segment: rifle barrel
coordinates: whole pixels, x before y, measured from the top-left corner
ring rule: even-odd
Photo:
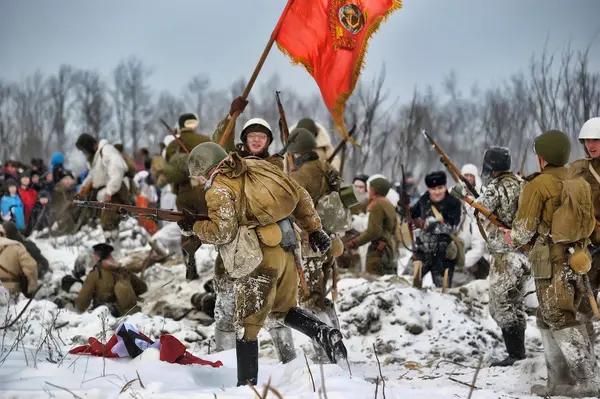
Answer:
[[[156,208],[148,208],[126,205],[103,202],[84,200],[75,200],[71,203],[76,206],[112,211],[119,213],[122,217],[146,218],[151,219],[156,221],[161,220],[175,222],[183,221],[187,215],[182,212],[178,212]],[[211,220],[207,215],[193,214],[188,215],[197,220]]]

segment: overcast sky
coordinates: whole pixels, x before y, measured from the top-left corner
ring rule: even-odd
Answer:
[[[199,73],[208,74],[214,88],[226,87],[242,75],[249,77],[284,6],[285,0],[86,0],[0,0],[0,79],[18,80],[39,69],[45,72],[55,71],[61,63],[97,70],[107,76],[121,59],[134,54],[155,70],[150,80],[155,90],[169,89],[178,94],[190,78]],[[405,0],[403,8],[395,12],[372,39],[364,75],[372,78],[385,62],[388,72],[387,87],[393,95],[403,98],[409,96],[414,86],[437,85],[451,69],[455,69],[464,88],[476,82],[483,86],[496,82],[527,66],[533,52],[540,52],[548,36],[551,50],[560,50],[571,40],[574,49],[584,49],[600,28],[600,0]],[[263,68],[264,78],[276,70],[287,84],[292,84],[302,93],[316,90],[316,85],[301,67],[292,65],[275,47]],[[600,69],[600,37],[594,42],[591,68]]]

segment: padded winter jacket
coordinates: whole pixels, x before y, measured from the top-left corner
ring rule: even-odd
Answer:
[[[23,204],[24,212],[25,224],[29,226],[30,220],[30,216],[33,209],[36,203],[38,194],[37,191],[31,188],[27,188],[19,187],[18,192]]]
[[[89,172],[84,181],[83,186],[91,185],[95,189],[99,189],[98,199],[102,201],[104,194],[114,195],[119,192],[122,186],[124,177],[128,170],[128,166],[119,152],[114,146],[110,144],[103,138],[98,144],[98,148],[93,157]]]
[[[28,252],[24,245],[16,241],[4,237],[0,237],[0,265],[7,270],[0,269],[0,280],[2,280],[2,284],[9,292],[14,293],[20,292],[19,282],[15,278],[22,272],[27,277],[28,285],[27,290],[30,295],[36,290],[38,274],[36,261]]]
[[[4,195],[0,201],[0,208],[3,220],[13,220],[16,226],[20,230],[24,230],[26,226],[25,221],[24,211],[24,207],[23,203],[21,199],[18,195]]]

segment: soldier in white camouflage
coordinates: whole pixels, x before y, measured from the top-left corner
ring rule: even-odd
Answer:
[[[493,362],[490,366],[509,366],[525,358],[525,340],[526,314],[524,310],[524,297],[526,281],[530,273],[530,266],[526,256],[504,242],[504,233],[500,231],[498,227],[482,219],[485,225],[485,229],[489,251],[493,256],[493,263],[491,267],[489,278],[490,313],[501,329],[508,356],[503,360]],[[500,147],[490,147],[484,154],[482,177],[486,179],[491,179],[477,201],[487,209],[493,212],[503,221],[511,224],[516,214],[523,180],[510,171],[511,165],[511,156],[508,148]]]

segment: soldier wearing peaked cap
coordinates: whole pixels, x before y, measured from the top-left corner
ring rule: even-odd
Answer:
[[[425,180],[428,190],[411,209],[412,227],[420,229],[420,233],[416,240],[416,259],[422,262],[422,276],[431,271],[434,284],[438,287],[442,287],[445,271],[448,270],[448,286],[451,286],[453,273],[459,257],[459,244],[455,236],[461,220],[461,201],[447,194],[447,181],[446,172],[438,171],[426,175]]]

